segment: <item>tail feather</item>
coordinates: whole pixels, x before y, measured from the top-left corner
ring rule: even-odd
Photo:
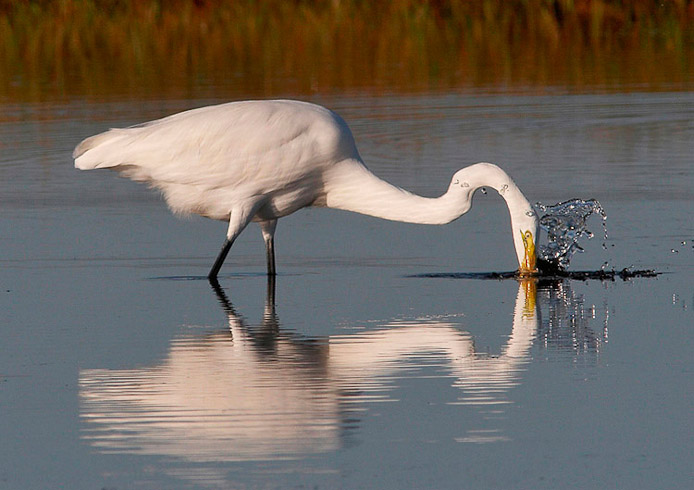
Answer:
[[[112,129],[88,138],[77,145],[73,152],[73,157],[75,160],[75,167],[82,170],[113,167],[120,165],[122,162],[112,158],[118,153],[113,151],[109,147],[123,138],[123,130],[117,129]]]

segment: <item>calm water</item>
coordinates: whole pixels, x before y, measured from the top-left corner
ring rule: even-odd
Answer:
[[[524,96],[479,94],[365,97],[353,95],[311,99],[339,111],[352,126],[362,155],[376,174],[426,196],[442,193],[455,169],[480,161],[493,161],[508,170],[531,201],[551,203],[575,197],[599,199],[607,213],[609,236],[604,250],[600,219],[591,223],[596,236],[572,262],[572,269],[597,269],[607,260],[614,267],[654,268],[664,273],[656,279],[608,282],[520,283],[513,281],[410,277],[427,273],[507,271],[516,268],[504,203],[496,195],[477,195],[472,211],[447,227],[433,227],[394,223],[337,211],[307,210],[280,221],[277,234],[278,275],[273,293],[264,276],[264,255],[259,229],[253,224],[235,244],[220,277],[221,291],[194,277],[206,274],[223,239],[226,225],[197,218],[181,220],[171,216],[157,195],[110,172],[79,173],[72,168],[71,149],[85,136],[220,100],[120,100],[97,103],[78,100],[35,105],[0,103],[0,413],[0,489],[362,488],[597,489],[686,488],[691,482],[694,321],[694,93],[652,93]]]

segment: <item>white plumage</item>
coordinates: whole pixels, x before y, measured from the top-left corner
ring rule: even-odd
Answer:
[[[210,279],[215,278],[234,240],[252,220],[260,222],[266,245],[269,275],[275,275],[274,234],[277,219],[307,206],[322,206],[353,211],[392,220],[416,223],[441,224],[450,222],[469,210],[474,191],[483,186],[495,188],[506,200],[510,212],[514,242],[521,272],[528,273],[536,269],[534,244],[537,221],[531,206],[509,176],[495,165],[483,163],[464,168],[455,174],[446,193],[438,198],[424,198],[405,191],[376,177],[363,164],[350,130],[341,117],[326,108],[305,102],[279,100],[275,101],[246,101],[199,108],[128,128],[111,130],[86,139],[77,146],[73,154],[76,168],[84,170],[110,168],[133,180],[146,182],[162,192],[169,206],[175,213],[200,215],[229,222],[226,241],[209,275]]]

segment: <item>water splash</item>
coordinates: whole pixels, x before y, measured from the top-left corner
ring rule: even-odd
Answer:
[[[595,235],[587,227],[588,219],[594,215],[600,217],[603,230],[603,249],[608,250],[606,241],[608,237],[606,222],[607,216],[601,204],[595,199],[584,200],[580,199],[574,199],[551,205],[536,203],[536,210],[539,217],[539,227],[547,233],[547,243],[538,243],[537,248],[537,272],[534,276],[540,281],[553,281],[567,279],[586,281],[590,280],[613,281],[617,279],[628,280],[635,278],[655,278],[661,273],[651,269],[635,269],[631,266],[621,269],[609,268],[611,264],[605,260],[599,270],[569,271],[568,267],[574,254],[585,250],[578,243],[583,238],[591,239]],[[517,271],[503,272],[453,272],[416,274],[407,277],[467,279],[485,279],[500,280],[526,278]]]
[[[606,214],[600,203],[594,199],[585,200],[579,199],[572,199],[552,205],[545,205],[537,202],[536,207],[540,216],[539,225],[547,234],[547,244],[541,244],[538,249],[538,258],[540,263],[545,263],[550,269],[566,270],[574,254],[584,250],[579,244],[579,240],[585,236],[590,240],[594,235],[587,227],[587,221],[590,216],[595,215],[601,217],[605,241],[607,239]]]

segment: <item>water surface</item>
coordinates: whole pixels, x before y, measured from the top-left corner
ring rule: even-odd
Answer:
[[[263,274],[265,265],[259,229],[252,224],[233,247],[215,290],[203,279],[223,239],[225,225],[197,218],[182,220],[171,216],[155,193],[108,172],[76,172],[69,155],[78,140],[109,127],[127,125],[220,100],[68,101],[35,105],[3,104],[0,108],[0,327],[4,339],[0,363],[1,488],[63,488],[684,488],[691,480],[692,333],[694,293],[694,168],[691,164],[694,97],[689,93],[654,93],[521,96],[472,93],[369,97],[357,95],[313,98],[341,113],[353,128],[361,154],[376,174],[425,196],[442,193],[455,169],[481,160],[497,163],[512,175],[531,201],[550,203],[576,197],[599,199],[607,213],[609,236],[604,250],[599,218],[591,225],[596,235],[571,262],[574,269],[598,269],[606,260],[616,267],[654,268],[664,273],[657,278],[628,281],[558,281],[537,283],[413,276],[440,273],[503,272],[516,267],[505,207],[498,195],[477,195],[472,211],[448,226],[434,227],[388,222],[338,211],[306,210],[280,221],[277,234],[278,270],[274,298]]]

